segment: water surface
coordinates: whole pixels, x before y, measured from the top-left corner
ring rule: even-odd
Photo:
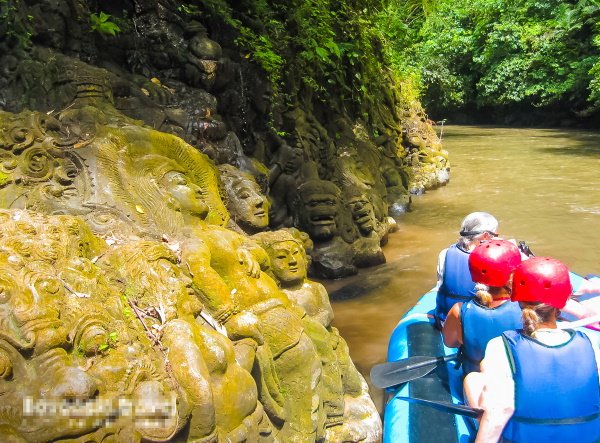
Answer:
[[[354,298],[332,302],[335,315],[334,323],[349,344],[351,356],[362,373],[367,376],[373,365],[386,361],[388,338],[401,316],[426,292],[435,284],[437,257],[440,250],[455,242],[464,216],[474,211],[487,211],[496,216],[500,222],[499,233],[501,237],[526,241],[536,255],[554,257],[564,262],[574,271],[583,275],[600,272],[600,132],[571,130],[507,128],[464,126],[444,126],[443,144],[450,154],[451,171],[449,185],[413,198],[413,211],[398,217],[400,231],[392,234],[384,250],[387,260],[385,265],[361,271],[358,276],[332,282],[324,282],[330,293]],[[381,409],[381,393],[375,388],[373,392],[377,405]]]

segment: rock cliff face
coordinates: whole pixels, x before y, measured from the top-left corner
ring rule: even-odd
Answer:
[[[408,210],[411,192],[416,193],[447,181],[447,158],[423,113],[415,107],[404,107],[390,94],[366,122],[305,96],[284,107],[273,105],[266,75],[231,48],[208,37],[208,24],[191,21],[182,6],[166,0],[118,3],[129,14],[114,37],[116,24],[91,9],[95,4],[80,1],[54,2],[44,0],[9,4],[0,39],[0,280],[0,390],[4,393],[0,416],[1,441],[88,441],[377,442],[382,426],[363,379],[351,362],[345,342],[331,324],[333,316],[325,288],[307,279],[308,271],[327,277],[340,277],[385,260],[381,249],[391,225],[387,215]],[[105,3],[107,14],[118,4]]]
[[[90,1],[40,1],[8,3],[1,41],[0,109],[15,113],[28,109],[56,116],[80,97],[95,97],[109,103],[124,116],[161,132],[178,136],[219,165],[228,164],[254,176],[270,208],[268,223],[259,229],[274,229],[294,226],[307,232],[313,240],[315,254],[311,272],[322,277],[337,278],[357,272],[355,268],[377,264],[384,260],[380,245],[385,243],[390,225],[387,218],[410,209],[410,196],[448,181],[448,158],[418,103],[403,103],[383,71],[374,102],[352,107],[341,91],[325,100],[306,89],[292,71],[286,74],[285,104],[276,96],[265,72],[240,52],[233,42],[235,30],[209,4],[185,5],[169,0],[104,1],[101,7]],[[239,14],[239,20],[259,30],[262,27],[244,11],[245,5],[228,5],[224,2],[213,2]],[[315,202],[309,192],[331,197],[333,210]],[[370,217],[374,229],[364,230],[358,220]],[[70,135],[90,138],[83,121],[78,122],[82,132]],[[296,190],[307,182],[311,183],[300,196]],[[343,257],[330,256],[337,250],[346,250]],[[318,183],[329,182],[325,189]]]

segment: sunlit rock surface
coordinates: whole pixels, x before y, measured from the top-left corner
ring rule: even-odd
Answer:
[[[6,287],[2,324],[5,405],[11,416],[2,430],[26,441],[45,441],[68,436],[99,442],[109,438],[141,440],[232,441],[377,441],[381,434],[380,423],[364,382],[352,363],[345,343],[331,325],[332,313],[324,287],[306,279],[308,261],[304,247],[313,244],[300,230],[265,232],[302,259],[291,265],[277,260],[269,244],[225,228],[229,215],[220,197],[218,170],[210,159],[175,136],[135,124],[107,104],[91,108],[88,95],[56,118],[35,112],[0,113],[0,146],[7,161],[0,167],[3,176],[0,197],[8,208],[0,214],[0,255]],[[267,207],[252,176],[231,169],[226,188],[236,190],[232,195],[243,200],[246,192],[258,203],[235,208],[258,225],[263,225]],[[132,405],[127,417],[118,407],[125,402]],[[291,269],[301,277],[289,278],[284,269]],[[52,408],[62,408],[63,415],[52,414]],[[293,290],[298,283],[306,289],[299,292]],[[142,408],[156,403],[154,412]]]

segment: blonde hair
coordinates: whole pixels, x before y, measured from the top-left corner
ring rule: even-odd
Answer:
[[[526,335],[530,336],[538,329],[540,324],[548,321],[559,316],[561,311],[553,306],[544,304],[539,304],[537,305],[528,305],[522,308],[523,329]]]
[[[493,300],[493,296],[489,291],[493,289],[487,285],[481,283],[477,283],[475,287],[476,291],[476,299],[479,304],[486,307],[490,307]]]

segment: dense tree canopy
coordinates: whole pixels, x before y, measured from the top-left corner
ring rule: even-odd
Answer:
[[[598,24],[600,9],[594,1],[588,0],[561,1],[557,0],[479,0],[459,1],[437,0],[431,13],[424,13],[416,19],[408,14],[403,20],[411,29],[405,41],[410,59],[409,64],[416,67],[424,93],[424,104],[431,112],[442,113],[459,110],[481,114],[482,109],[489,110],[493,117],[510,114],[526,123],[558,123],[559,118],[583,118],[596,113],[600,100],[600,67],[598,63]],[[524,117],[534,112],[535,118]]]

